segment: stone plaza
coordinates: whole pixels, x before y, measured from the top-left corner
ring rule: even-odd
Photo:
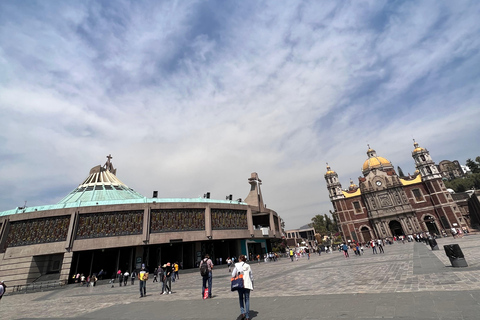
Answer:
[[[454,240],[452,237],[437,239],[440,250],[434,251],[423,243],[410,242],[387,245],[384,254],[372,254],[371,249],[365,249],[363,256],[356,256],[351,252],[348,259],[338,252],[311,256],[310,261],[305,256],[291,263],[290,258],[282,258],[277,262],[251,262],[255,281],[255,290],[251,293],[250,306],[252,319],[416,319],[480,319],[480,250],[480,235],[469,235]],[[1,319],[171,319],[239,319],[238,295],[230,290],[230,277],[226,265],[214,267],[213,278],[213,299],[201,299],[201,278],[197,269],[180,270],[180,279],[173,284],[172,295],[160,295],[162,285],[152,282],[152,276],[147,284],[147,296],[140,299],[138,284],[119,287],[117,283],[113,289],[106,279],[95,287],[82,287],[77,284],[66,285],[63,289],[25,294],[7,294],[0,302]],[[469,267],[453,268],[443,249],[444,244],[459,243]]]

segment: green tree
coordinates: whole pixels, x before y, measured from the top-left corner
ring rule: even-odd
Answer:
[[[475,161],[469,158],[466,162],[466,166],[470,169],[472,173],[480,173],[480,156],[477,156],[475,160]]]
[[[315,228],[316,233],[318,233],[321,235],[327,234],[326,233],[327,231],[325,221],[325,215],[318,214],[310,220],[313,222],[308,225],[314,228]]]
[[[310,220],[313,221],[308,225],[310,226],[314,228],[315,228],[315,232],[319,234],[322,239],[325,236],[329,236],[333,233],[336,233],[338,228],[336,223],[329,215],[325,214],[319,214],[314,217]]]
[[[447,181],[444,182],[446,187],[452,189],[456,192],[464,192],[473,188],[478,189],[480,189],[480,173],[473,173],[464,177],[454,179]]]
[[[286,239],[272,239],[271,242],[272,247],[272,251],[277,253],[279,252],[283,253],[286,251],[287,241]]]

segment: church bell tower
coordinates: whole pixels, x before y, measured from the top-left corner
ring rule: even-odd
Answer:
[[[420,173],[423,181],[429,181],[439,179],[443,178],[442,177],[430,155],[427,149],[419,147],[418,143],[414,141],[414,149],[412,153],[412,157],[414,158],[416,168]]]
[[[346,197],[343,195],[342,188],[341,184],[338,179],[338,175],[335,171],[331,170],[330,166],[327,163],[327,171],[325,175],[325,179],[327,184],[327,188],[329,192],[329,196],[331,200],[332,200],[342,199]]]

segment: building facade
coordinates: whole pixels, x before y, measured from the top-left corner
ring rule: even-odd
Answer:
[[[287,242],[287,246],[291,247],[295,247],[303,244],[310,246],[308,247],[316,248],[315,228],[308,226],[310,225],[306,225],[299,228],[300,229],[295,229],[285,230],[285,233]]]
[[[420,147],[415,141],[412,156],[417,170],[413,176],[401,178],[397,175],[391,162],[384,158],[377,155],[375,150],[368,148],[367,153],[368,158],[364,163],[362,169],[363,176],[359,177],[358,186],[351,180],[348,190],[343,190],[338,178],[338,174],[327,165],[327,170],[325,177],[330,198],[334,208],[334,214],[345,240],[351,240],[365,242],[374,239],[428,232],[439,235],[444,232],[449,233],[451,228],[458,228],[467,227],[466,220],[442,181],[442,176],[430,155],[427,149]]]
[[[444,179],[449,180],[455,179],[458,178],[465,176],[464,170],[462,168],[458,160],[451,161],[447,160],[444,160],[440,161],[437,167],[440,173]]]
[[[206,252],[215,260],[221,257],[224,262],[227,257],[271,252],[270,240],[282,237],[280,216],[264,205],[260,188],[261,182],[256,172],[249,177],[250,191],[245,200],[228,198],[224,200],[210,199],[208,192],[203,198],[189,199],[159,199],[156,194],[151,198],[145,197],[127,186],[118,179],[109,156],[105,165],[92,168],[87,178],[76,188],[57,204],[43,206],[18,208],[0,213],[0,279],[4,280],[11,286],[46,280],[67,280],[77,273],[82,273],[86,276],[104,270],[108,276],[120,269],[132,271],[144,263],[152,270],[163,263],[179,261],[185,269],[195,267]]]

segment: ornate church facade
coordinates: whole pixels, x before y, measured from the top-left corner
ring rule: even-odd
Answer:
[[[364,163],[362,169],[363,176],[359,177],[358,187],[351,179],[348,190],[343,190],[338,178],[338,174],[327,165],[327,170],[325,177],[330,198],[334,208],[333,216],[337,221],[345,240],[351,240],[365,242],[374,239],[427,232],[439,235],[444,232],[449,233],[451,228],[458,228],[467,227],[467,219],[462,214],[442,180],[442,176],[430,155],[427,149],[420,147],[415,141],[412,155],[417,170],[413,176],[405,177],[398,176],[391,162],[384,158],[377,155],[375,150],[368,148],[367,153],[368,158]]]

